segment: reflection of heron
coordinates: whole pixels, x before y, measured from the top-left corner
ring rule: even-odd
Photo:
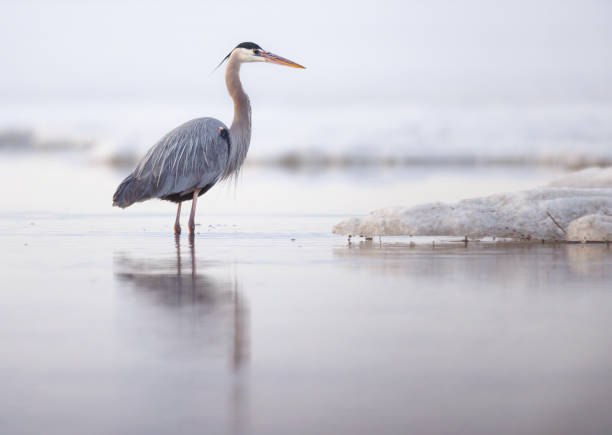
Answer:
[[[234,102],[234,119],[229,129],[220,121],[213,118],[198,118],[187,122],[171,131],[152,147],[135,169],[118,187],[113,198],[113,205],[125,208],[136,202],[158,198],[178,203],[177,213],[174,227],[175,233],[180,233],[180,221],[181,202],[193,199],[188,227],[191,234],[194,230],[194,220],[197,197],[205,193],[218,181],[237,175],[246,156],[249,147],[251,132],[251,110],[248,95],[244,92],[239,76],[240,64],[248,62],[266,62],[299,68],[305,68],[298,64],[266,51],[253,42],[246,42],[238,45],[221,63],[228,60],[225,79],[228,91]]]
[[[184,265],[181,253],[180,236],[175,236],[176,259],[155,261],[148,260],[138,261],[123,257],[117,258],[116,262],[120,269],[115,275],[119,280],[131,283],[135,288],[152,297],[158,303],[173,310],[178,310],[179,316],[185,314],[184,308],[188,309],[187,313],[196,314],[194,320],[208,329],[207,322],[220,322],[231,330],[231,366],[234,371],[240,370],[248,360],[249,339],[248,334],[248,311],[244,299],[240,294],[237,281],[221,281],[198,272],[194,234],[189,237],[190,265]],[[191,308],[197,308],[194,312]],[[204,317],[201,315],[204,309]]]

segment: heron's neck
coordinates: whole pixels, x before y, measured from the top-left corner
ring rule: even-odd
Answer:
[[[231,55],[227,65],[225,78],[228,91],[234,102],[234,117],[229,131],[230,137],[230,153],[226,177],[238,172],[247,154],[250,142],[251,132],[251,109],[249,99],[242,86],[239,75],[240,67],[240,61]]]

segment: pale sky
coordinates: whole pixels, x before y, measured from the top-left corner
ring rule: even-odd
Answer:
[[[209,73],[238,42],[253,41],[271,51],[308,66],[306,72],[269,65],[246,65],[243,76],[250,95],[269,93],[269,99],[299,98],[303,101],[333,103],[356,100],[499,98],[512,96],[567,101],[612,99],[612,2],[604,0],[558,1],[438,1],[263,1],[259,2],[215,1],[60,1],[0,0],[0,96],[4,101],[30,99],[209,99],[226,98],[222,72]]]

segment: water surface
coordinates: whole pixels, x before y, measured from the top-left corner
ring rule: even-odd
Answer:
[[[3,282],[0,306],[2,407],[0,420],[4,433],[305,433],[452,433],[513,434],[608,433],[612,427],[609,406],[612,395],[612,290],[612,251],[607,245],[503,245],[440,243],[418,238],[416,247],[393,240],[347,243],[346,239],[298,228],[324,228],[334,222],[335,217],[282,216],[227,218],[231,225],[219,228],[200,227],[193,241],[186,235],[176,238],[167,232],[167,216],[147,216],[148,231],[142,228],[142,217],[84,216],[46,216],[31,220],[12,215],[1,219]],[[285,222],[276,233],[257,230],[275,222]]]

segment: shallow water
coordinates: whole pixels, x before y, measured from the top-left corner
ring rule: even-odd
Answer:
[[[390,238],[372,242],[352,242],[325,233],[295,229],[328,227],[335,217],[276,217],[285,227],[274,234],[256,230],[274,223],[274,217],[236,217],[236,228],[206,228],[191,241],[187,235],[176,238],[167,232],[167,216],[146,216],[150,230],[141,229],[142,217],[85,216],[49,216],[28,220],[14,215],[0,219],[4,286],[0,296],[0,329],[3,343],[0,370],[3,433],[22,433],[408,433],[609,433],[612,428],[609,406],[612,395],[612,332],[612,249],[605,245],[500,245],[423,242],[412,247]]]
[[[466,244],[432,238],[387,238],[367,242],[330,235],[331,227],[342,218],[387,205],[405,205],[434,200],[454,201],[469,196],[542,185],[557,173],[526,168],[408,168],[300,173],[247,168],[236,193],[223,187],[200,200],[196,238],[171,235],[174,208],[165,202],[149,202],[124,211],[110,208],[112,190],[124,174],[87,164],[68,154],[62,158],[19,154],[2,156],[0,171],[8,182],[0,183],[4,200],[0,221],[2,288],[0,292],[0,425],[3,433],[105,433],[368,434],[372,433],[561,434],[611,433],[612,421],[608,410],[612,394],[612,251],[608,245]]]

